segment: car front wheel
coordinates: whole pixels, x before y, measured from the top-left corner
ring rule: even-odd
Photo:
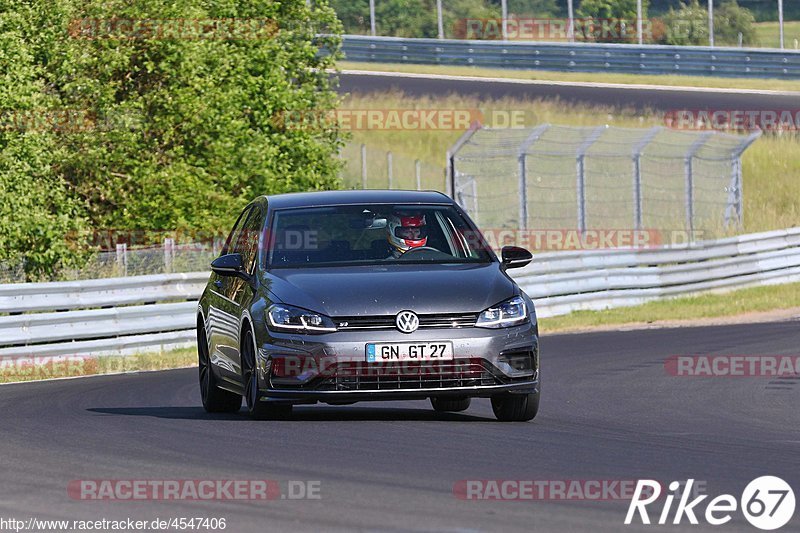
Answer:
[[[508,393],[492,396],[491,401],[493,411],[497,419],[504,422],[517,422],[530,421],[537,415],[539,404],[540,392],[526,394],[512,394]]]
[[[253,418],[258,420],[273,419],[278,419],[288,417],[292,411],[292,404],[280,404],[261,401],[261,395],[259,391],[259,382],[256,364],[255,350],[255,346],[251,332],[245,331],[243,338],[241,349],[243,379],[245,387],[245,399],[249,415]]]

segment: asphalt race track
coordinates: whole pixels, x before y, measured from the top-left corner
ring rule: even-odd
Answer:
[[[441,78],[420,76],[386,75],[346,72],[341,74],[339,92],[344,93],[367,93],[399,90],[411,96],[445,96],[451,94],[476,97],[482,100],[509,97],[520,99],[557,98],[564,102],[627,107],[665,111],[686,109],[691,110],[707,109],[716,110],[764,110],[797,109],[800,104],[800,96],[796,93],[777,93],[773,94],[742,90],[659,88],[637,86],[631,87],[609,87],[605,84],[583,85],[576,83],[548,83],[544,82],[526,83],[496,79],[461,79],[451,76]],[[765,80],[764,90],[770,89],[769,82]]]
[[[426,401],[297,407],[293,420],[256,422],[240,415],[206,415],[201,408],[194,369],[0,386],[1,439],[0,516],[17,518],[142,519],[200,516],[227,518],[227,531],[258,532],[275,530],[468,531],[633,531],[644,527],[623,526],[628,501],[464,501],[453,496],[454,482],[471,479],[573,480],[632,480],[649,477],[666,483],[691,478],[704,481],[711,497],[728,492],[738,499],[749,480],[768,474],[780,476],[797,490],[800,485],[800,379],[671,377],[664,369],[664,358],[677,354],[798,354],[800,335],[797,321],[768,324],[547,336],[543,340],[543,405],[535,422],[510,424],[495,422],[487,400],[477,400],[464,414],[436,414]],[[320,500],[227,501],[201,502],[126,501],[108,502],[73,500],[66,493],[69,481],[79,479],[210,479],[318,480],[322,483]],[[649,531],[756,531],[737,511],[732,522],[723,526],[650,526]],[[798,513],[782,531],[800,530]],[[650,513],[655,521],[661,505]]]

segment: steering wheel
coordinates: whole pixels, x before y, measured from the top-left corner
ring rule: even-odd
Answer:
[[[443,253],[442,252],[435,248],[428,246],[423,246],[419,247],[411,248],[403,253],[401,257],[406,256],[410,254],[422,251],[431,251],[439,253]]]
[[[400,256],[396,261],[413,261],[418,259],[435,261],[436,260],[449,260],[453,259],[453,256],[430,246],[421,246],[423,247],[411,248]]]

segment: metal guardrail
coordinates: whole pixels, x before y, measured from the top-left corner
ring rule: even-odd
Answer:
[[[208,272],[123,277],[64,282],[13,284],[0,285],[0,357],[126,354],[161,349],[169,349],[191,345],[195,338],[195,318],[196,302],[209,278]]]
[[[554,316],[577,310],[600,309],[633,305],[656,299],[706,291],[800,281],[800,228],[655,249],[539,253],[531,265],[511,272],[522,288],[534,299],[540,317]],[[123,354],[192,345],[195,338],[196,303],[208,278],[207,272],[67,282],[0,285],[0,349],[0,357],[13,357]]]
[[[343,49],[346,59],[352,61],[394,63],[408,63],[491,67],[497,68],[551,70],[556,71],[630,73],[649,74],[677,74],[731,77],[776,77],[788,79],[800,79],[800,52],[774,49],[730,48],[650,45],[576,43],[568,44],[541,42],[426,39],[345,35],[343,41]]]
[[[515,279],[536,303],[539,316],[543,317],[560,315],[579,310],[595,310],[634,305],[661,298],[687,295],[699,292],[800,281],[800,228],[755,234],[664,248],[636,250],[610,250],[538,254],[534,263],[514,273]]]

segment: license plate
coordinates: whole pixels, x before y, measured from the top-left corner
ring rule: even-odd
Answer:
[[[417,361],[428,361],[453,360],[453,353],[452,342],[444,341],[439,342],[395,343],[371,343],[366,345],[366,362]]]

